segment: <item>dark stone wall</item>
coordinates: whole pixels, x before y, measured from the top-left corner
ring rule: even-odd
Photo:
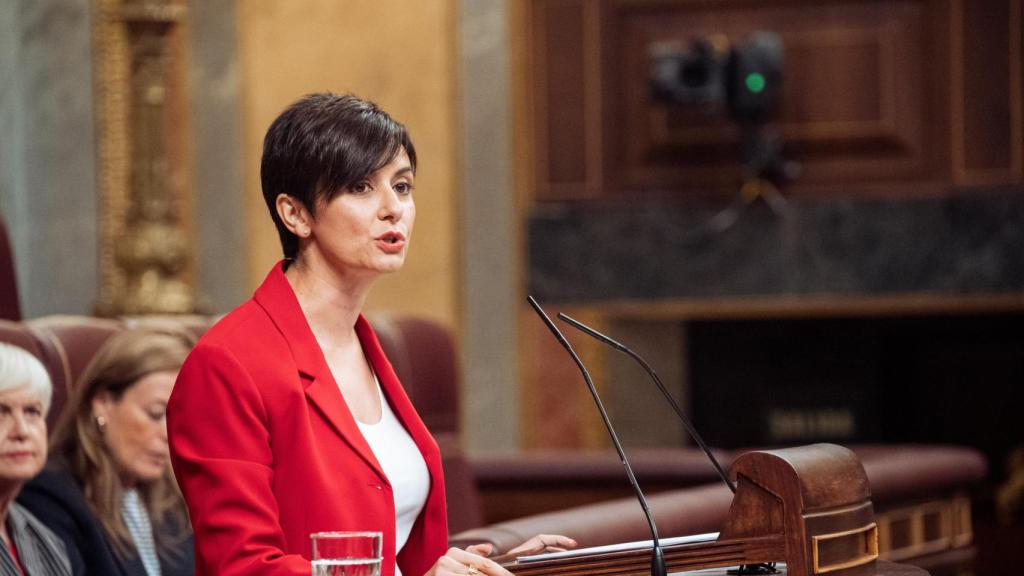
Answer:
[[[1024,191],[1015,188],[900,200],[789,200],[781,211],[760,202],[727,208],[691,205],[662,199],[581,203],[542,204],[534,208],[529,221],[529,291],[544,301],[587,302],[615,299],[647,299],[814,295],[860,296],[911,293],[968,294],[1004,293],[1024,290]]]

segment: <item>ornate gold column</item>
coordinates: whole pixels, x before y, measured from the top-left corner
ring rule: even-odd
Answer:
[[[196,300],[190,272],[192,257],[189,236],[180,213],[187,187],[175,186],[168,144],[182,138],[181,125],[169,125],[173,96],[184,102],[184,77],[174,72],[172,57],[176,54],[172,42],[183,23],[187,11],[181,0],[95,0],[97,121],[99,126],[100,254],[100,291],[97,313],[103,315],[170,314],[195,312]]]

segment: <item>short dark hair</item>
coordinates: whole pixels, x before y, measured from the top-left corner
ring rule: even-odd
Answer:
[[[415,171],[416,153],[406,128],[373,103],[350,94],[316,93],[307,95],[291,105],[274,120],[265,136],[261,165],[261,181],[264,198],[280,237],[285,258],[294,259],[298,250],[298,238],[285,227],[277,212],[275,199],[282,193],[297,199],[315,218],[318,201],[328,202],[348,187],[365,178],[391,161],[404,149]]]

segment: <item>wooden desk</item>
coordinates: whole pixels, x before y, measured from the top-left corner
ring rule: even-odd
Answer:
[[[906,564],[902,564],[881,560],[876,561],[876,576],[930,576],[927,571],[919,567]],[[727,568],[713,568],[701,570],[680,572],[673,573],[669,576],[730,576]],[[779,564],[776,567],[779,572],[776,576],[788,576],[785,564]]]
[[[665,565],[669,571],[679,572],[766,563],[785,563],[794,576],[877,576],[878,536],[868,483],[863,467],[853,452],[837,445],[818,444],[778,450],[749,452],[736,459],[731,468],[730,477],[736,489],[724,526],[713,540],[681,541],[662,546]],[[650,572],[651,550],[649,543],[612,549],[592,549],[511,560],[504,567],[518,576],[581,576],[595,574],[610,576],[644,576]]]

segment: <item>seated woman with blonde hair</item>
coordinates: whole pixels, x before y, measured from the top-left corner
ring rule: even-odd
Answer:
[[[14,501],[22,486],[42,469],[47,457],[47,430],[45,418],[49,408],[52,395],[52,385],[48,374],[38,359],[25,350],[8,344],[0,343],[0,534],[4,544],[0,549],[0,575],[24,576],[62,576],[72,574],[64,545],[60,539],[34,516]]]
[[[194,341],[188,333],[163,329],[140,328],[119,332],[109,339],[86,368],[55,434],[51,460],[42,473],[26,486],[19,500],[65,541],[75,576],[166,576],[191,575],[194,571],[193,545],[183,501],[170,472],[165,416],[166,404],[178,372]]]

